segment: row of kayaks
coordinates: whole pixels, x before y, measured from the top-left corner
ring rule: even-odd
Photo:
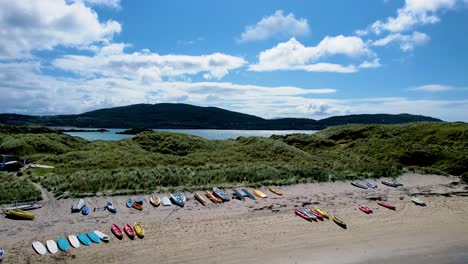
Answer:
[[[120,226],[116,224],[112,224],[111,228],[111,232],[119,239],[123,239],[125,233],[130,239],[134,239],[136,235],[138,238],[143,238],[145,234],[145,232],[141,222],[135,222],[133,226],[127,223],[123,225],[123,228],[119,227]]]
[[[365,183],[355,182],[351,182],[351,186],[352,185],[356,187],[364,189],[373,188],[377,188],[377,186],[375,183],[369,182]],[[403,184],[397,180],[395,179],[389,179],[381,181],[381,183],[388,186],[393,187],[403,186]]]
[[[105,234],[97,230],[84,234],[80,233],[76,235],[70,235],[66,238],[62,237],[58,238],[57,241],[53,240],[47,240],[45,244],[39,241],[34,241],[32,244],[33,249],[40,255],[44,255],[48,252],[55,255],[59,250],[67,253],[70,249],[70,247],[77,248],[81,247],[79,245],[89,246],[93,243],[98,244],[102,241],[105,242],[109,242],[110,238]]]
[[[315,207],[314,209],[298,208],[295,209],[295,214],[301,217],[306,220],[311,221],[319,221],[317,220],[324,221],[325,219],[329,219],[331,218],[335,223],[343,228],[347,229],[347,224],[340,218],[338,216],[329,214],[328,212],[323,209],[319,207]]]

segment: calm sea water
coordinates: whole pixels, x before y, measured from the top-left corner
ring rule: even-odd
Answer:
[[[209,139],[223,139],[236,138],[240,136],[246,136],[244,137],[252,136],[269,137],[272,135],[282,135],[298,133],[312,134],[318,131],[312,130],[226,130],[204,129],[157,129],[157,131],[163,131],[179,133],[189,134],[202,137]],[[109,132],[70,132],[64,133],[66,134],[83,138],[87,140],[119,140],[130,137],[134,135],[126,135],[116,134],[116,132],[121,132],[127,129],[109,129],[108,128]]]

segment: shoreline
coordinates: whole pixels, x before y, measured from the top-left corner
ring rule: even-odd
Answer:
[[[280,189],[286,194],[281,197],[261,188],[269,197],[263,200],[232,201],[218,205],[210,202],[204,207],[193,200],[192,194],[186,193],[189,199],[185,207],[176,210],[175,206],[153,208],[148,204],[149,195],[141,196],[144,201],[144,210],[140,212],[124,206],[126,199],[133,196],[91,197],[84,199],[91,208],[90,216],[69,213],[72,199],[57,200],[53,198],[45,201],[43,208],[32,211],[38,218],[34,221],[17,221],[4,218],[0,219],[0,240],[7,253],[4,263],[47,263],[65,261],[69,263],[109,262],[122,263],[146,263],[156,261],[160,263],[209,263],[251,261],[278,263],[313,263],[317,262],[360,263],[392,263],[396,262],[407,263],[438,263],[448,256],[454,256],[464,261],[468,260],[468,253],[459,250],[468,244],[468,198],[466,184],[451,184],[458,181],[459,177],[406,174],[398,179],[406,185],[396,189],[379,184],[379,188],[370,190],[357,189],[346,182],[331,182],[285,186]],[[73,249],[68,253],[40,256],[33,251],[31,243],[36,240],[41,241],[98,229],[111,236],[111,243]],[[302,206],[312,208],[316,204],[344,219],[348,226],[347,230],[341,229],[330,220],[310,223],[294,215],[293,209]],[[114,238],[109,230],[112,223],[122,224],[126,222],[131,223],[141,221],[145,227],[146,237],[130,241],[127,237],[120,241]],[[93,207],[103,206],[108,198],[120,210],[114,216],[106,211],[93,212]],[[374,199],[383,199],[397,206],[397,210],[393,211],[377,206]],[[408,197],[416,193],[427,203],[427,207],[414,206]],[[374,215],[365,215],[356,208],[361,203],[367,203],[374,211]],[[425,259],[427,252],[433,252],[433,258]],[[453,258],[451,263],[462,263]]]

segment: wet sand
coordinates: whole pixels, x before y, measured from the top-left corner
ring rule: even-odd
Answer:
[[[207,206],[199,205],[188,192],[188,200],[185,208],[169,207],[152,207],[148,202],[149,196],[144,196],[144,211],[124,207],[128,196],[112,197],[94,197],[85,199],[92,212],[87,216],[70,213],[71,199],[56,200],[48,193],[43,208],[32,211],[38,218],[34,221],[22,221],[0,218],[0,245],[6,249],[7,255],[4,263],[207,263],[237,263],[244,262],[275,263],[468,263],[468,186],[458,182],[458,177],[450,177],[410,174],[406,174],[398,179],[406,185],[397,189],[380,185],[378,189],[363,190],[352,186],[347,182],[308,184],[280,187],[286,195],[279,197],[262,187],[268,198],[254,201],[248,199],[244,202],[235,200],[219,205],[208,202]],[[35,240],[44,241],[71,234],[84,233],[97,229],[111,236],[111,241],[71,250],[67,253],[36,255],[30,244]],[[308,222],[294,215],[293,208],[302,207],[312,208],[315,204],[340,217],[347,223],[348,229],[342,229],[331,220]],[[131,240],[126,237],[121,241],[113,237],[109,229],[112,222],[121,225],[141,221],[145,228],[145,238]],[[93,211],[93,207],[103,207],[108,199],[118,207],[119,211],[115,216],[107,211]],[[397,210],[393,211],[376,205],[376,199],[383,199],[397,206]],[[416,206],[410,202],[410,195],[415,195],[427,203],[427,207]],[[367,215],[357,209],[358,204],[367,204],[374,210],[373,214]]]

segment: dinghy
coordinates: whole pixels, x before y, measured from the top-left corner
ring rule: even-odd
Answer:
[[[240,200],[244,201],[245,199],[244,195],[239,191],[236,189],[234,188],[232,189],[234,193],[234,197]]]
[[[159,197],[154,195],[153,194],[150,198],[150,204],[156,207],[158,207],[160,205],[161,201]]]
[[[72,213],[76,213],[81,211],[85,204],[83,199],[75,199],[73,203],[71,209]]]
[[[32,244],[33,249],[40,255],[42,255],[46,254],[47,251],[45,247],[42,243],[38,241],[34,241]]]
[[[210,192],[208,191],[206,191],[206,194],[205,194],[208,199],[209,199],[214,203],[222,203],[222,199],[215,196]]]
[[[213,194],[219,198],[221,198],[223,202],[230,201],[230,197],[225,193],[223,191],[216,187],[213,187],[212,190],[213,190]]]
[[[200,195],[196,192],[194,194],[194,198],[200,203],[205,206],[207,203],[207,201]]]
[[[177,192],[172,194],[171,195],[171,199],[174,204],[180,206],[180,207],[184,207],[186,201],[186,197],[184,193],[182,192]]]
[[[259,190],[255,189],[254,188],[253,193],[254,195],[260,198],[266,198],[267,196],[266,194]]]
[[[111,202],[107,201],[106,207],[108,210],[109,211],[112,213],[116,213],[117,211],[117,210],[113,205]]]
[[[356,187],[364,189],[368,189],[368,188],[367,186],[357,182],[351,182],[351,186],[352,185]]]
[[[382,206],[392,210],[396,210],[396,206],[386,203],[382,201],[378,201],[377,203]]]
[[[161,202],[163,206],[171,206],[172,204],[169,198],[165,196],[164,195]]]
[[[246,196],[253,200],[256,200],[256,198],[248,189],[244,188],[241,190],[245,193],[245,197]]]

